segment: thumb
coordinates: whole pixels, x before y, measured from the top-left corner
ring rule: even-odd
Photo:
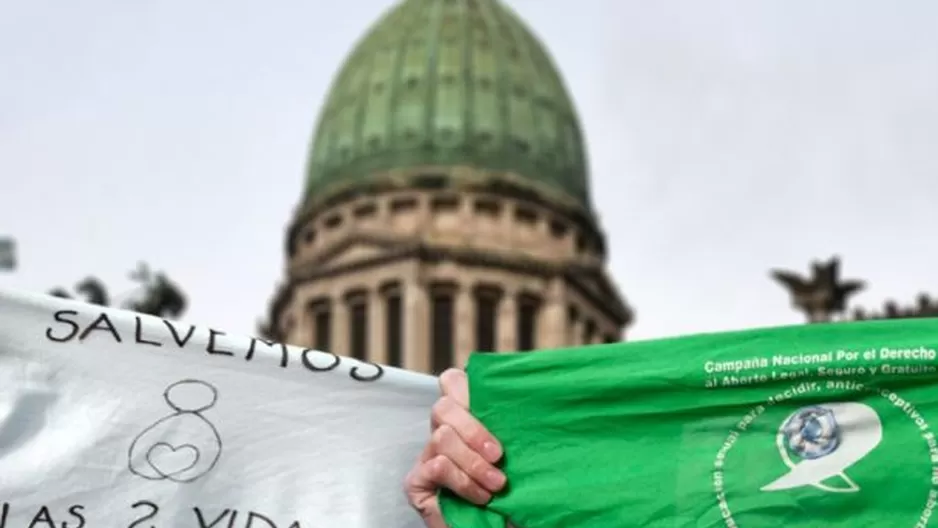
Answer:
[[[419,513],[427,528],[448,528],[442,516],[437,495],[438,485],[432,477],[427,464],[423,463],[416,466],[407,476],[405,480],[405,491],[410,505]]]

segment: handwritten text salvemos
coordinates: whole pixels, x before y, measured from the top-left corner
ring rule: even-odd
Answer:
[[[198,330],[194,325],[178,325],[162,319],[163,327],[146,325],[142,317],[136,315],[132,331],[115,323],[112,316],[105,312],[98,313],[87,322],[82,319],[89,319],[75,310],[59,310],[53,314],[54,323],[46,328],[45,335],[48,340],[58,343],[65,343],[73,341],[83,341],[91,337],[111,339],[117,343],[130,343],[143,346],[158,347],[169,346],[183,349],[191,347],[190,343]],[[279,367],[290,368],[291,356],[299,355],[299,363],[309,372],[325,372],[334,370],[344,361],[351,361],[356,364],[349,371],[349,377],[356,381],[365,382],[376,381],[383,376],[384,370],[380,365],[344,358],[327,352],[310,349],[301,349],[256,338],[250,338],[245,349],[222,346],[221,339],[226,333],[206,328],[207,337],[204,352],[212,356],[225,357],[242,357],[246,361],[254,360],[256,353],[264,347],[279,352]]]

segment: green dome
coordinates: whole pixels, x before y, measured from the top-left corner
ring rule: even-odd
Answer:
[[[565,205],[591,216],[587,164],[578,118],[564,85],[546,50],[513,12],[496,0],[405,0],[390,10],[360,41],[338,73],[322,110],[309,159],[305,200],[308,207],[342,195],[384,187],[416,184],[393,175],[396,169],[432,166],[468,166],[488,173],[484,182],[456,182],[458,171],[445,172],[443,185],[482,184],[490,188],[515,188]]]

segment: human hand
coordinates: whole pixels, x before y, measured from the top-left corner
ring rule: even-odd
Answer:
[[[439,488],[446,488],[467,500],[480,505],[489,502],[493,493],[503,488],[506,480],[504,474],[493,465],[502,457],[502,449],[499,443],[468,411],[469,405],[468,381],[464,371],[457,369],[448,369],[439,376],[441,395],[431,410],[431,437],[416,463],[405,479],[405,489],[409,502],[422,515],[427,528],[447,528],[440,512],[437,496]]]

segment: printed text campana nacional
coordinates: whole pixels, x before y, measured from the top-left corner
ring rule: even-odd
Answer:
[[[753,357],[739,360],[717,361],[708,361],[703,365],[706,373],[736,373],[773,367],[818,365],[838,361],[850,361],[856,359],[859,354],[846,350],[837,350],[822,353],[789,355],[777,354],[770,357]],[[938,354],[934,349],[925,347],[907,348],[895,348],[883,347],[876,351],[876,360],[894,360],[933,361],[938,359]]]

